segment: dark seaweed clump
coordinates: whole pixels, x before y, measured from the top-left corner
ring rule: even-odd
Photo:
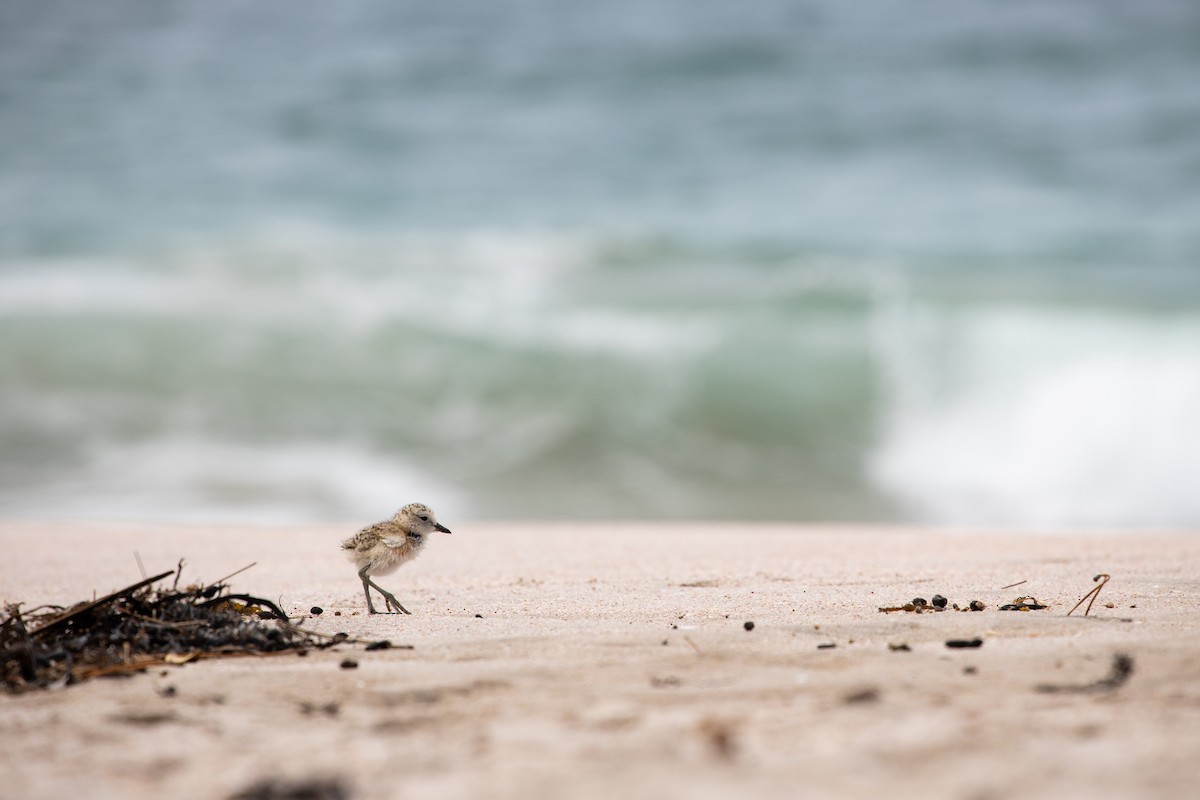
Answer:
[[[277,654],[331,646],[339,642],[296,628],[273,602],[248,595],[230,593],[226,583],[179,589],[179,569],[149,578],[96,600],[81,602],[69,607],[45,606],[24,613],[13,603],[0,616],[0,679],[9,693],[71,685],[94,677],[138,672],[157,665],[178,664],[205,658]],[[174,574],[176,578],[171,588],[155,588],[154,584]]]

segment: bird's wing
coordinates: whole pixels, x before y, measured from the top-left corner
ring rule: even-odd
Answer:
[[[391,548],[397,548],[407,544],[407,534],[402,531],[390,531],[381,537],[385,545]]]
[[[348,550],[367,550],[380,540],[387,531],[385,527],[382,523],[377,523],[362,529],[354,536],[344,541],[341,548]]]

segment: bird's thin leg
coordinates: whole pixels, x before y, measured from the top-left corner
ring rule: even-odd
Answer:
[[[362,576],[363,586],[367,602],[369,613],[374,614],[378,613],[373,606],[368,586],[369,580],[364,576]]]
[[[381,594],[385,601],[386,607],[389,612],[396,611],[405,614],[410,614],[412,613],[402,606],[393,594],[379,586],[370,579],[366,571],[368,567],[365,567],[358,572],[364,583],[364,591],[367,593],[369,612],[373,614],[378,613],[371,604],[369,591],[367,587],[373,588]]]
[[[389,609],[394,609],[399,612],[405,614],[410,614],[412,613],[402,606],[393,594],[380,587],[368,578],[367,582],[383,596]]]

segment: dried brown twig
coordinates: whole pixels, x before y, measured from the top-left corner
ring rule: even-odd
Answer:
[[[1086,600],[1090,599],[1083,615],[1086,617],[1099,594],[1110,578],[1110,574],[1102,573],[1093,577],[1094,582],[1099,581],[1098,585],[1096,586],[1081,598],[1077,603],[1067,614],[1069,617]]]

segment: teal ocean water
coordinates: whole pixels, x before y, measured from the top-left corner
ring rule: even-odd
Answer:
[[[133,2],[57,4],[18,0],[0,5],[0,516],[297,522],[371,519],[418,498],[454,519],[677,518],[881,521],[982,525],[1200,528],[1200,9],[1192,2],[640,2],[577,4],[530,0],[448,3]]]

